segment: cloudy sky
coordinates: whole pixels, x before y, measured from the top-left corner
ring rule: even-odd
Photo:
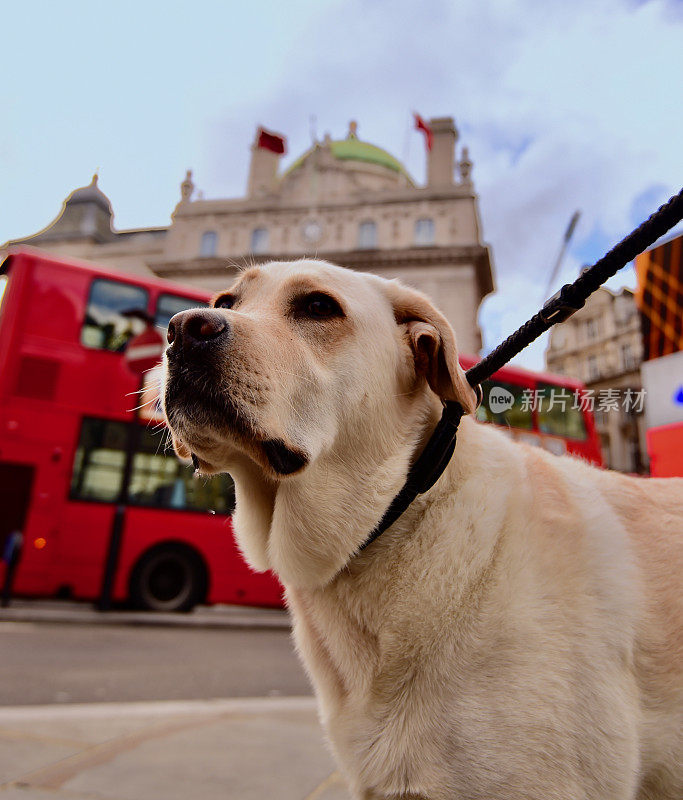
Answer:
[[[245,189],[250,143],[258,123],[286,134],[290,161],[310,145],[311,133],[344,137],[350,119],[358,119],[360,137],[386,148],[404,161],[417,181],[424,180],[424,144],[410,127],[413,108],[424,116],[453,115],[472,158],[485,238],[493,248],[498,293],[485,300],[480,317],[488,350],[538,309],[569,218],[578,209],[582,216],[558,283],[574,278],[581,265],[595,260],[683,184],[683,105],[680,94],[683,71],[683,2],[679,0],[449,0],[290,0],[286,2],[138,2],[99,3],[26,0],[3,10],[3,67],[0,82],[0,242],[33,233],[54,218],[65,196],[99,170],[101,187],[112,200],[117,228],[168,224],[185,170],[191,167],[204,197],[241,196]],[[543,344],[530,349],[520,363],[541,367]],[[611,285],[633,284],[633,274],[627,272]]]

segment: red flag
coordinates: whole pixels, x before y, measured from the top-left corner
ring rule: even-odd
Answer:
[[[421,130],[425,134],[426,142],[426,146],[429,151],[431,151],[433,143],[433,133],[432,129],[417,112],[413,112],[416,130]]]
[[[258,133],[257,146],[260,148],[265,149],[280,155],[285,153],[286,149],[286,142],[285,138],[276,134],[269,132],[262,128],[258,128]]]

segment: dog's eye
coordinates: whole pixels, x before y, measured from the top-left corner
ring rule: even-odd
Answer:
[[[235,302],[235,298],[230,295],[224,295],[216,299],[214,306],[216,308],[231,309]]]
[[[339,304],[331,297],[322,293],[312,293],[304,298],[303,307],[306,314],[313,318],[327,318],[335,316],[343,316],[343,312]]]

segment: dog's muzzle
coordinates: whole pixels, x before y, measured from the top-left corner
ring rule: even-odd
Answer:
[[[191,309],[174,315],[169,322],[167,333],[167,338],[169,345],[168,356],[174,358],[181,354],[190,357],[201,355],[207,347],[219,343],[223,344],[228,338],[230,334],[230,327],[224,316],[218,311],[211,309]]]
[[[175,314],[169,322],[167,337],[169,346],[166,352],[169,370],[165,393],[165,405],[170,425],[181,420],[183,424],[200,428],[210,424],[216,427],[226,426],[234,432],[240,433],[262,452],[271,468],[277,475],[286,476],[297,472],[308,464],[309,458],[301,449],[287,444],[282,438],[269,436],[259,428],[252,409],[233,397],[229,381],[221,381],[220,374],[231,344],[232,333],[230,323],[221,312],[213,309],[192,309]],[[187,446],[192,447],[192,441],[185,437]]]
[[[165,390],[166,411],[170,419],[171,411],[182,412],[182,416],[198,422],[212,420],[223,420],[226,408],[230,406],[230,400],[220,388],[220,370],[225,361],[225,354],[230,345],[231,327],[223,315],[212,309],[192,309],[175,314],[168,324],[167,338],[169,345],[166,351],[168,374]]]

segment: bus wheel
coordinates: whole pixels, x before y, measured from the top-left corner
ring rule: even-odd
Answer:
[[[205,598],[207,586],[207,570],[201,558],[197,552],[186,546],[178,544],[163,544],[148,550],[140,559],[132,571],[129,588],[131,601],[136,608],[158,611],[189,611]]]

